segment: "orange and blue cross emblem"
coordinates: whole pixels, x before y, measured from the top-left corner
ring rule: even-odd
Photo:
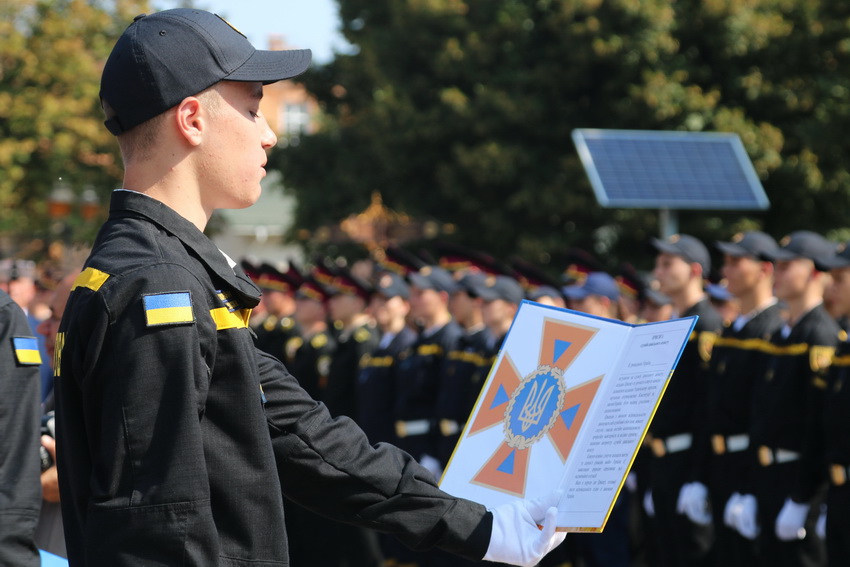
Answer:
[[[549,319],[543,321],[543,334],[537,368],[523,379],[508,353],[504,354],[485,393],[478,413],[468,432],[472,435],[502,424],[505,437],[493,454],[472,479],[473,483],[524,498],[530,455],[533,446],[545,438],[549,440],[562,462],[566,461],[603,376],[599,376],[568,390],[563,374],[572,364],[596,333],[597,329]]]

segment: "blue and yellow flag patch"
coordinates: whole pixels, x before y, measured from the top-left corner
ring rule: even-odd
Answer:
[[[144,307],[147,326],[156,326],[194,323],[195,319],[193,311],[190,291],[147,295],[143,296]]]
[[[17,361],[19,365],[40,365],[42,361],[36,338],[30,337],[12,337],[13,347]]]

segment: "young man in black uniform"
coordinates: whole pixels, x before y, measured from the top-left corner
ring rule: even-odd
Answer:
[[[694,436],[705,418],[707,385],[707,367],[713,342],[721,331],[721,318],[711,305],[703,290],[704,279],[710,270],[710,256],[705,246],[694,237],[682,234],[663,239],[653,239],[652,244],[657,252],[654,274],[659,283],[660,291],[671,298],[675,317],[700,316],[649,428],[653,458],[651,462],[651,498],[654,505],[658,562],[661,567],[694,567],[705,565],[712,541],[710,526],[695,524],[678,509],[680,494],[692,471]]]
[[[289,339],[284,347],[285,357],[283,361],[288,371],[296,377],[302,387],[316,400],[321,400],[324,389],[327,385],[331,360],[336,348],[336,342],[328,329],[328,316],[327,303],[330,296],[325,288],[311,277],[306,277],[296,292],[296,308],[293,317],[300,334]]]
[[[761,374],[766,355],[762,346],[784,323],[781,311],[773,294],[773,263],[765,256],[776,251],[777,245],[773,238],[763,232],[752,231],[736,235],[731,242],[717,242],[716,247],[725,255],[722,271],[730,292],[740,303],[742,314],[726,327],[713,347],[709,372],[708,409],[705,422],[698,435],[691,483],[680,503],[691,520],[698,523],[713,522],[715,537],[715,565],[748,567],[756,563],[756,550],[752,541],[742,537],[734,527],[724,523],[724,511],[733,494],[737,498],[747,490],[746,476],[749,470],[749,425],[755,379]]]
[[[464,332],[454,349],[448,352],[439,380],[438,392],[434,415],[437,432],[437,455],[441,468],[445,468],[458,441],[475,399],[472,391],[475,372],[483,363],[483,355],[490,335],[482,319],[482,300],[477,294],[477,290],[488,276],[480,272],[468,272],[457,277],[461,273],[456,274],[457,288],[450,296],[449,309],[453,319],[460,324]]]
[[[395,424],[398,445],[417,459],[438,479],[441,473],[441,467],[437,458],[437,434],[435,419],[440,380],[449,352],[456,350],[464,331],[452,318],[448,310],[449,295],[457,289],[457,284],[446,270],[435,266],[426,266],[409,274],[411,315],[422,328],[416,342],[401,355],[396,378],[396,398],[394,410]]]
[[[847,536],[850,531],[850,420],[847,416],[850,411],[850,344],[844,331],[829,371],[825,394],[822,428],[823,443],[818,449],[822,456],[820,460],[828,467],[829,487],[826,498],[825,518],[820,520],[819,535],[825,538],[828,565],[850,565],[850,540]],[[836,256],[825,263],[831,270],[833,298],[833,316],[846,321],[850,313],[850,243],[844,243]]]
[[[112,194],[111,210],[69,300],[57,340],[57,454],[69,558],[72,566],[184,565],[193,567],[287,565],[287,546],[281,502],[284,494],[317,512],[344,521],[385,531],[418,549],[438,547],[466,556],[531,565],[561,540],[554,532],[556,493],[546,501],[520,502],[486,511],[482,506],[444,494],[410,456],[386,444],[373,447],[349,418],[331,418],[326,408],[309,397],[278,360],[255,349],[248,325],[250,309],[259,302],[259,289],[202,232],[215,209],[249,207],[259,196],[267,153],[277,140],[259,110],[263,84],[294,76],[307,69],[311,55],[305,51],[256,51],[242,34],[216,15],[194,9],[175,9],[137,18],[120,37],[105,66],[100,90],[109,130],[118,137],[125,165],[124,188]]]
[[[40,510],[42,491],[39,479],[40,411],[40,379],[39,368],[42,362],[37,343],[23,311],[4,291],[0,291],[0,426],[3,430],[0,434],[0,565],[36,567],[41,564],[34,538]]]
[[[760,560],[766,565],[810,567],[824,564],[823,543],[813,530],[819,511],[818,490],[825,477],[824,465],[810,454],[811,443],[821,443],[820,423],[826,375],[838,342],[839,327],[822,305],[825,278],[823,261],[833,256],[835,247],[819,235],[808,231],[797,231],[784,238],[779,249],[766,255],[775,263],[775,295],[787,308],[786,324],[774,333],[766,350],[768,354],[763,373],[757,377],[749,433],[751,462],[749,494],[741,497],[737,512],[733,513],[739,532],[752,539],[757,537]]]
[[[282,272],[270,264],[265,263],[259,267],[256,281],[257,286],[263,291],[262,302],[266,315],[255,328],[256,337],[255,342],[258,348],[283,361],[285,357],[285,347],[291,339],[300,336],[300,331],[293,316],[296,304],[295,299],[295,293],[303,281],[301,274],[291,265],[286,272]]]

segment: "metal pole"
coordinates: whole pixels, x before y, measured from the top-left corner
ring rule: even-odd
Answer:
[[[661,238],[667,238],[679,232],[679,226],[678,211],[667,209],[659,209],[659,230]]]

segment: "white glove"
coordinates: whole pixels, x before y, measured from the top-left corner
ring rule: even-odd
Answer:
[[[681,514],[685,514],[693,522],[700,525],[709,525],[712,519],[712,515],[709,508],[708,495],[708,491],[706,486],[699,482],[692,482],[682,486],[678,499],[677,506],[677,511]]]
[[[737,518],[736,528],[741,535],[747,539],[754,540],[758,535],[760,531],[757,518],[757,502],[755,496],[750,494],[740,496],[740,504],[741,508],[740,513]]]
[[[652,497],[652,493],[651,488],[645,492],[643,500],[643,506],[646,513],[648,517],[653,518],[655,517],[655,513],[654,502]]]
[[[826,536],[827,505],[823,504],[822,503],[819,516],[815,527],[816,533],[820,538],[825,540]]]
[[[483,560],[525,567],[533,567],[550,551],[559,545],[566,537],[566,532],[556,532],[557,505],[561,498],[563,491],[557,490],[546,496],[532,500],[514,500],[509,503],[501,505],[491,510],[493,517],[493,524],[489,546]],[[542,529],[537,526],[542,523]]]
[[[730,496],[724,509],[724,513],[723,520],[725,525],[730,528],[737,530],[737,527],[743,506],[741,501],[742,495],[736,492]]]
[[[806,530],[804,526],[811,505],[807,503],[796,503],[791,498],[787,498],[775,522],[775,529],[777,538],[783,541],[791,541],[804,539],[806,535]]]
[[[629,492],[633,493],[637,492],[638,488],[638,480],[635,472],[631,472],[626,476],[625,487]]]

